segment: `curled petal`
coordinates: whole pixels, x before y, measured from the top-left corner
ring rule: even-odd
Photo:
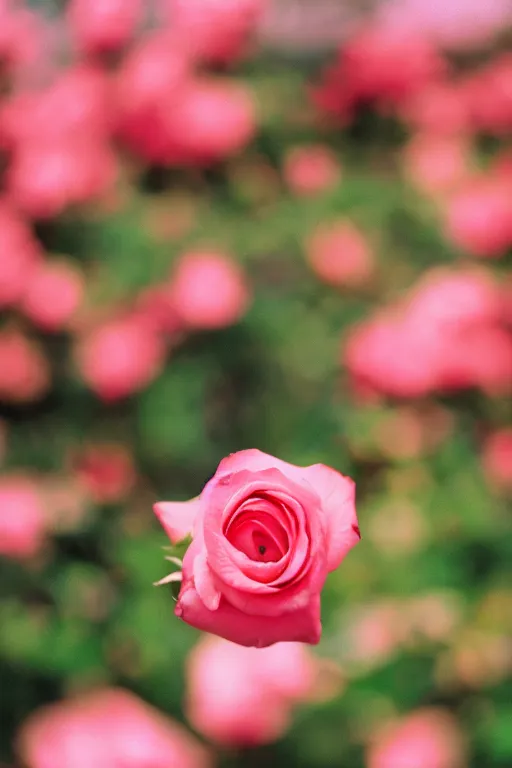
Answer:
[[[195,518],[199,510],[199,499],[195,498],[185,502],[159,502],[154,505],[153,509],[161,524],[170,539],[171,543],[177,544],[188,536],[192,536]]]
[[[303,469],[310,483],[315,489],[321,499],[322,508],[327,521],[328,570],[332,571],[338,567],[345,556],[359,541],[361,537],[358,525],[355,506],[355,483],[335,470],[322,464],[318,464]]]
[[[320,598],[316,595],[303,609],[272,617],[246,614],[231,605],[225,599],[221,599],[218,609],[214,611],[208,610],[193,587],[182,589],[175,611],[176,615],[191,625],[201,630],[212,633],[243,646],[263,648],[281,641],[296,641],[311,644],[318,644],[321,634],[320,609]]]

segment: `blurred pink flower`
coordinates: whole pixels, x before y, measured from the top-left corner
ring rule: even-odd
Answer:
[[[0,135],[4,144],[11,149],[22,148],[28,142],[58,143],[79,136],[89,140],[106,136],[112,128],[111,109],[111,85],[105,73],[100,69],[90,64],[83,63],[68,68],[56,75],[47,87],[38,89],[27,89],[16,92],[7,100],[0,111]]]
[[[512,490],[512,427],[495,430],[488,436],[483,446],[482,461],[484,471],[489,481],[494,486],[506,490]]]
[[[248,35],[255,27],[267,3],[267,0],[159,0],[162,15],[170,24],[177,37],[185,40],[193,55],[199,59],[213,63],[227,63],[241,55],[244,51]]]
[[[44,57],[48,52],[45,48],[47,41],[46,26],[41,15],[15,1],[3,0],[0,4],[0,68],[5,68],[9,76],[16,76],[27,77],[33,69],[41,65]]]
[[[374,270],[374,257],[369,243],[364,233],[349,220],[342,219],[327,225],[320,225],[309,238],[306,245],[308,261],[316,274],[324,282],[340,286],[354,286],[366,282],[371,276]]]
[[[25,403],[40,399],[46,394],[50,387],[50,372],[47,360],[38,346],[19,331],[15,329],[8,328],[0,332],[0,401],[12,403]]]
[[[344,653],[351,664],[359,664],[365,667],[371,667],[379,665],[388,660],[399,648],[406,636],[407,628],[402,611],[402,607],[397,601],[387,600],[382,601],[360,607],[345,619],[344,646]]]
[[[26,476],[4,475],[0,480],[0,555],[16,558],[31,557],[36,554],[42,545],[44,539],[45,523],[45,513],[42,499],[35,482]]]
[[[69,262],[62,260],[53,260],[41,263],[28,279],[25,291],[20,304],[23,313],[39,327],[47,331],[56,331],[66,327],[81,303],[85,287],[84,278],[80,271]]]
[[[474,129],[498,135],[508,136],[512,130],[512,54],[506,53],[492,59],[487,65],[468,77],[465,83],[467,103],[470,107],[470,114]]]
[[[135,315],[118,318],[108,321],[85,334],[78,342],[76,353],[76,359],[81,374],[88,386],[104,401],[113,401],[125,397],[144,388],[159,374],[164,362],[165,348],[159,334]]]
[[[183,90],[174,108],[165,117],[167,145],[161,160],[173,164],[208,164],[232,155],[236,154],[248,144],[255,134],[256,128],[255,104],[250,90],[240,83],[220,78],[204,77],[191,80]]]
[[[292,193],[301,196],[317,195],[336,186],[341,176],[341,168],[335,153],[328,147],[321,144],[306,144],[293,147],[285,154],[283,173],[285,181]]]
[[[468,142],[460,136],[440,136],[435,134],[419,133],[414,136],[406,147],[403,158],[404,167],[406,175],[417,188],[426,194],[433,195],[444,194],[457,187],[468,175],[470,155]]]
[[[42,258],[42,250],[23,218],[15,211],[7,201],[0,200],[0,308],[18,303],[25,289],[26,283]]]
[[[81,484],[97,503],[108,503],[117,502],[125,498],[132,488],[136,478],[136,472],[131,453],[122,444],[108,443],[87,444],[72,460],[74,470]]]
[[[85,203],[103,196],[112,189],[117,173],[116,157],[109,146],[95,139],[91,140],[70,134],[65,140],[47,142],[35,140],[24,143],[17,152],[7,174],[7,185],[9,193],[18,206],[29,215],[37,219],[51,218],[60,214],[69,206]]]
[[[208,768],[211,763],[207,753],[194,738],[181,726],[163,715],[128,691],[109,688],[90,693],[74,700],[61,701],[34,712],[22,726],[18,736],[18,751],[28,768],[92,768],[162,768]]]
[[[368,751],[367,764],[368,768],[461,768],[465,765],[464,756],[465,750],[459,726],[451,714],[445,710],[433,708],[418,709],[391,724],[376,736]]]
[[[73,39],[78,49],[87,54],[108,53],[117,51],[125,46],[133,36],[139,23],[142,19],[144,7],[142,0],[71,0],[67,7],[67,22]]]
[[[408,30],[376,24],[372,26],[366,25],[341,47],[337,62],[326,71],[323,81],[314,91],[313,96],[318,106],[343,119],[349,118],[358,106],[369,103],[374,104],[385,111],[406,103],[412,96],[440,78],[446,68],[444,62],[433,45],[420,31],[412,33]]]
[[[187,716],[194,728],[212,740],[226,745],[241,746],[252,746],[274,741],[283,734],[289,725],[293,706],[297,703],[314,698],[321,665],[305,647],[298,643],[279,643],[264,649],[246,648],[216,637],[204,637],[190,653],[187,664],[187,683],[186,706]]]
[[[512,376],[512,335],[505,330],[500,292],[485,272],[475,270],[455,271],[436,269],[426,275],[407,297],[394,306],[389,307],[352,330],[345,346],[345,362],[355,381],[368,385],[376,391],[399,397],[417,397],[435,390],[453,390],[475,386],[494,394],[507,392]]]
[[[512,11],[508,0],[486,0],[485,4],[477,0],[457,0],[457,2],[447,2],[443,0],[431,0],[427,3],[422,0],[391,0],[383,5],[382,22],[413,32],[421,32],[439,45],[451,49],[464,49],[484,45],[505,26],[512,22]]]
[[[250,297],[245,277],[239,265],[229,256],[221,252],[206,250],[189,251],[182,255],[171,278],[169,289],[170,302],[176,314],[184,324],[192,328],[205,329],[221,328],[236,323],[243,315],[247,309]]]
[[[494,258],[502,255],[512,244],[512,184],[502,179],[487,174],[476,178],[471,178],[448,199],[444,211],[444,227],[446,236],[457,247],[474,256]]]
[[[441,136],[468,133],[471,127],[470,114],[470,108],[467,97],[467,89],[453,79],[433,82],[415,93],[408,99],[400,110],[402,118],[413,128],[424,132],[428,135],[436,135]]]

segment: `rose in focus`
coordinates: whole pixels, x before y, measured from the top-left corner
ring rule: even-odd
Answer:
[[[192,541],[184,557],[181,574],[173,574],[168,580],[182,580],[175,614],[193,626],[245,646],[265,647],[281,641],[296,641],[317,644],[321,636],[320,593],[328,573],[336,568],[360,538],[355,507],[355,485],[351,479],[322,464],[301,468],[253,449],[232,454],[222,460],[214,476],[205,486],[200,496],[187,502],[159,502],[153,508],[173,544],[192,535]]]

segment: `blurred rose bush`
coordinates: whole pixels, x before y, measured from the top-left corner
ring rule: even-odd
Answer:
[[[505,2],[392,0],[366,18],[357,3],[361,23],[335,29],[326,3],[304,4],[266,0],[81,0],[49,4],[0,0],[0,762],[11,768],[131,768],[271,764],[304,768],[509,768],[512,762],[510,537],[512,348],[512,171],[511,10]],[[165,537],[147,511],[160,498],[189,499],[207,485],[222,458],[252,445],[295,466],[328,465],[355,479],[363,541],[322,589],[322,644],[313,651],[292,643],[255,650],[204,637],[171,615],[175,585],[150,587],[165,576]],[[323,554],[341,545],[331,534]],[[251,606],[236,594],[242,614]],[[198,588],[209,602],[208,582]]]

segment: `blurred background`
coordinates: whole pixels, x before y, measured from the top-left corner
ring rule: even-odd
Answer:
[[[0,768],[193,768],[259,765],[328,768],[506,768],[512,767],[512,620],[510,495],[512,487],[512,7],[509,0],[387,0],[79,0],[25,3],[0,0]],[[166,574],[165,535],[151,513],[154,501],[195,497],[225,455],[252,446],[302,466],[323,461],[355,479],[362,541],[327,582],[322,601],[323,639],[317,648],[287,645],[256,652],[203,636],[174,617],[171,586],[151,586]]]

